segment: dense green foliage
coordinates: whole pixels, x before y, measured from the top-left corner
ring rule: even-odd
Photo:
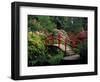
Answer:
[[[79,49],[79,53],[82,59],[88,58],[87,57],[86,53],[87,55],[87,40],[84,40],[78,44],[77,49]]]
[[[74,48],[74,51],[79,54],[82,53],[83,53],[84,49],[87,49],[87,40],[84,40],[78,44],[76,48]]]
[[[53,32],[52,28],[53,30],[56,26],[57,25],[53,22],[51,17],[47,16],[34,16],[36,17],[29,16],[28,19],[28,25],[29,31],[44,31]]]
[[[87,18],[77,17],[60,17],[56,16],[58,17],[54,16],[56,17],[48,16],[33,16],[29,15],[28,18],[28,27],[29,31],[36,31],[36,30],[40,31],[38,30],[42,31],[40,30],[45,31],[51,32],[55,31],[53,29],[57,28],[58,29],[63,29],[68,32],[68,31],[77,32],[81,31],[86,30],[87,24]]]
[[[72,31],[70,32],[79,32],[85,30],[87,26],[87,19],[86,18],[78,17],[54,17],[54,19],[56,22],[54,23],[57,23],[57,28],[61,29],[61,27],[66,31],[68,32]]]
[[[60,49],[56,48],[52,48],[52,49],[48,47],[47,48],[44,44],[44,39],[43,41],[44,37],[43,35],[38,35],[35,33],[29,32],[28,37],[28,58],[29,62],[28,60],[29,65],[39,65],[54,64],[59,64],[59,63],[62,59],[64,55],[64,54]]]
[[[30,61],[29,60],[29,64],[35,65],[33,64],[37,63],[42,64],[43,63],[47,60],[44,59],[46,59],[45,48],[44,43],[42,39],[39,35],[35,34],[36,33],[29,32],[28,41],[28,57]]]

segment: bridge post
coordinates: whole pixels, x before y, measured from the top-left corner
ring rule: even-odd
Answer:
[[[49,43],[49,39],[46,40],[46,45],[50,44]]]
[[[65,54],[66,52],[66,48],[67,40],[65,38]]]
[[[60,47],[60,38],[61,38],[60,34],[58,34],[58,47]]]
[[[52,33],[52,44],[54,44],[54,35]]]

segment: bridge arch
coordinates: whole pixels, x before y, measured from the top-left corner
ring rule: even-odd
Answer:
[[[58,45],[57,45],[60,49],[60,44],[62,44],[62,41],[64,43],[65,53],[66,51],[67,46],[70,41],[66,38],[65,38],[59,33],[55,35],[53,33],[49,35],[48,35],[45,40],[45,44],[47,45],[51,44],[52,45],[56,44],[55,43],[56,40]],[[51,43],[50,44],[50,42],[51,42]]]

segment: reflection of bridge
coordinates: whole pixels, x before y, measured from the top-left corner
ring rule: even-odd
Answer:
[[[75,53],[69,45],[70,40],[67,38],[65,37],[67,36],[63,36],[60,34],[57,35],[51,34],[48,36],[47,37],[45,41],[46,45],[52,46],[56,46],[57,47],[66,53],[64,54],[68,56],[63,59],[68,59],[66,60],[71,59],[75,59],[79,58],[79,55],[76,55]],[[71,57],[68,57],[69,56]]]

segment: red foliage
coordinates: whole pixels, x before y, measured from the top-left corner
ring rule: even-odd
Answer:
[[[87,31],[83,31],[85,32],[81,32],[77,34],[77,38],[80,40],[86,39],[87,37]]]
[[[71,32],[69,33],[68,34],[70,39],[71,45],[73,48],[77,47],[77,44],[81,41],[87,38],[87,31],[83,31],[85,32],[80,32],[76,34]]]
[[[78,40],[75,34],[73,33],[69,33],[68,36],[69,34],[70,42],[72,47],[76,47],[77,45]]]

